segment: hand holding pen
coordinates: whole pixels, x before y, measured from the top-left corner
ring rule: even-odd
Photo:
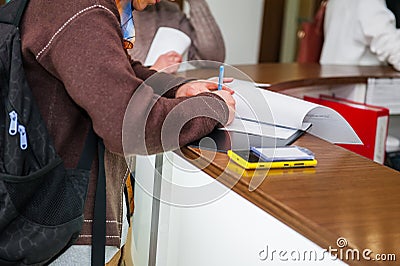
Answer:
[[[218,92],[218,84],[215,82],[208,80],[196,80],[187,83],[181,86],[177,91],[175,96],[176,98],[181,97],[190,97],[205,92]],[[229,94],[233,94],[234,92],[233,90],[226,86],[222,86],[222,90],[220,91],[225,91],[229,93]],[[224,82],[231,82],[231,79],[224,79]]]
[[[223,76],[224,74],[223,67],[221,65],[217,84],[213,79],[209,80],[198,80],[186,83],[179,88],[176,93],[175,97],[187,97],[194,96],[201,93],[206,92],[212,92],[216,94],[223,99],[226,104],[228,108],[229,115],[228,116],[228,120],[226,123],[226,125],[230,124],[233,120],[235,116],[236,102],[232,95],[234,91],[228,87],[223,84],[228,83],[233,81],[233,78],[224,78]]]
[[[229,111],[229,115],[227,123],[227,125],[229,124],[233,121],[235,114],[235,108],[236,103],[233,97],[232,98],[233,90],[223,85],[224,81],[224,67],[222,64],[219,69],[218,84],[218,89],[215,93],[221,97],[225,102],[227,104]],[[233,80],[234,79],[230,80],[233,81]]]
[[[219,69],[218,81],[214,78],[207,80],[196,80],[185,84],[179,88],[176,94],[176,97],[187,97],[194,96],[200,93],[206,92],[225,91],[229,92],[231,95],[235,92],[227,86],[224,85],[224,83],[229,83],[233,81],[233,78],[224,78],[224,67],[222,64]]]

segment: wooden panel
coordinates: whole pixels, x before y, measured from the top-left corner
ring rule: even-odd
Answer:
[[[5,2],[5,0],[0,0],[0,5],[3,5]]]
[[[284,1],[266,0],[264,6],[264,14],[261,40],[260,49],[259,62],[279,62],[280,51],[282,30],[284,13]]]

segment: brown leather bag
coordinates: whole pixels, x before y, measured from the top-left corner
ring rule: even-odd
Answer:
[[[320,6],[312,22],[303,22],[300,27],[300,29],[297,34],[299,41],[299,47],[297,57],[297,62],[302,63],[318,63],[320,58],[322,48],[324,40],[324,20],[325,12],[327,1],[322,1]]]

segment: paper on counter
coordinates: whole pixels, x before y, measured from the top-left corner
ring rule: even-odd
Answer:
[[[389,109],[390,113],[396,115],[400,114],[400,92],[399,88],[400,84],[400,78],[368,78],[368,84],[366,94],[366,103],[368,104],[385,107]]]
[[[283,139],[287,139],[291,138],[295,134],[297,134],[299,129],[290,128],[286,127],[281,127],[276,125],[266,124],[254,121],[247,120],[239,118],[237,118],[227,127],[218,128],[221,130],[231,131],[256,135],[269,137],[274,138]],[[311,127],[311,124],[305,122],[300,130],[307,131],[307,129]]]
[[[254,83],[256,87],[263,88],[268,88],[272,85],[269,83]]]
[[[183,32],[179,30],[173,28],[167,27],[160,27],[157,32],[153,40],[144,64],[146,66],[152,66],[156,61],[159,56],[168,52],[174,51],[184,56],[188,49],[191,44],[191,38]]]
[[[300,129],[305,130],[311,122],[312,126],[308,132],[332,143],[351,144],[362,144],[360,139],[347,121],[337,112],[333,109],[296,98],[279,93],[257,88],[255,84],[249,81],[235,80],[231,83],[224,84],[235,91],[234,96],[236,103],[236,117],[233,123],[225,128],[225,130],[232,131],[243,131],[243,120],[251,120],[257,122],[295,129]],[[286,138],[289,133],[282,131],[277,127],[272,127],[275,128],[274,135],[277,138]],[[248,134],[256,134],[260,135],[260,127],[253,127],[249,126],[246,128]],[[261,129],[262,135],[267,135],[272,132],[271,129]]]

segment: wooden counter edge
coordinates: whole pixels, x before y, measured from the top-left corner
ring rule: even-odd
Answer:
[[[217,176],[219,182],[231,189],[242,197],[255,205],[294,230],[324,249],[328,249],[329,246],[333,246],[336,242],[339,236],[336,235],[316,224],[298,213],[287,207],[272,197],[265,193],[260,193],[257,189],[253,191],[249,191],[249,182],[246,182],[242,177],[238,181],[215,164],[210,163],[207,159],[203,158],[196,150],[190,147],[183,147],[180,151],[176,151],[176,153],[195,166],[200,168],[211,177],[215,179]],[[362,248],[350,244],[346,247],[342,249],[345,251],[351,249],[355,249],[362,250]],[[362,265],[366,262],[353,260],[350,264],[354,265]],[[232,182],[236,182],[237,183],[232,187]],[[196,158],[196,163],[191,162]]]

